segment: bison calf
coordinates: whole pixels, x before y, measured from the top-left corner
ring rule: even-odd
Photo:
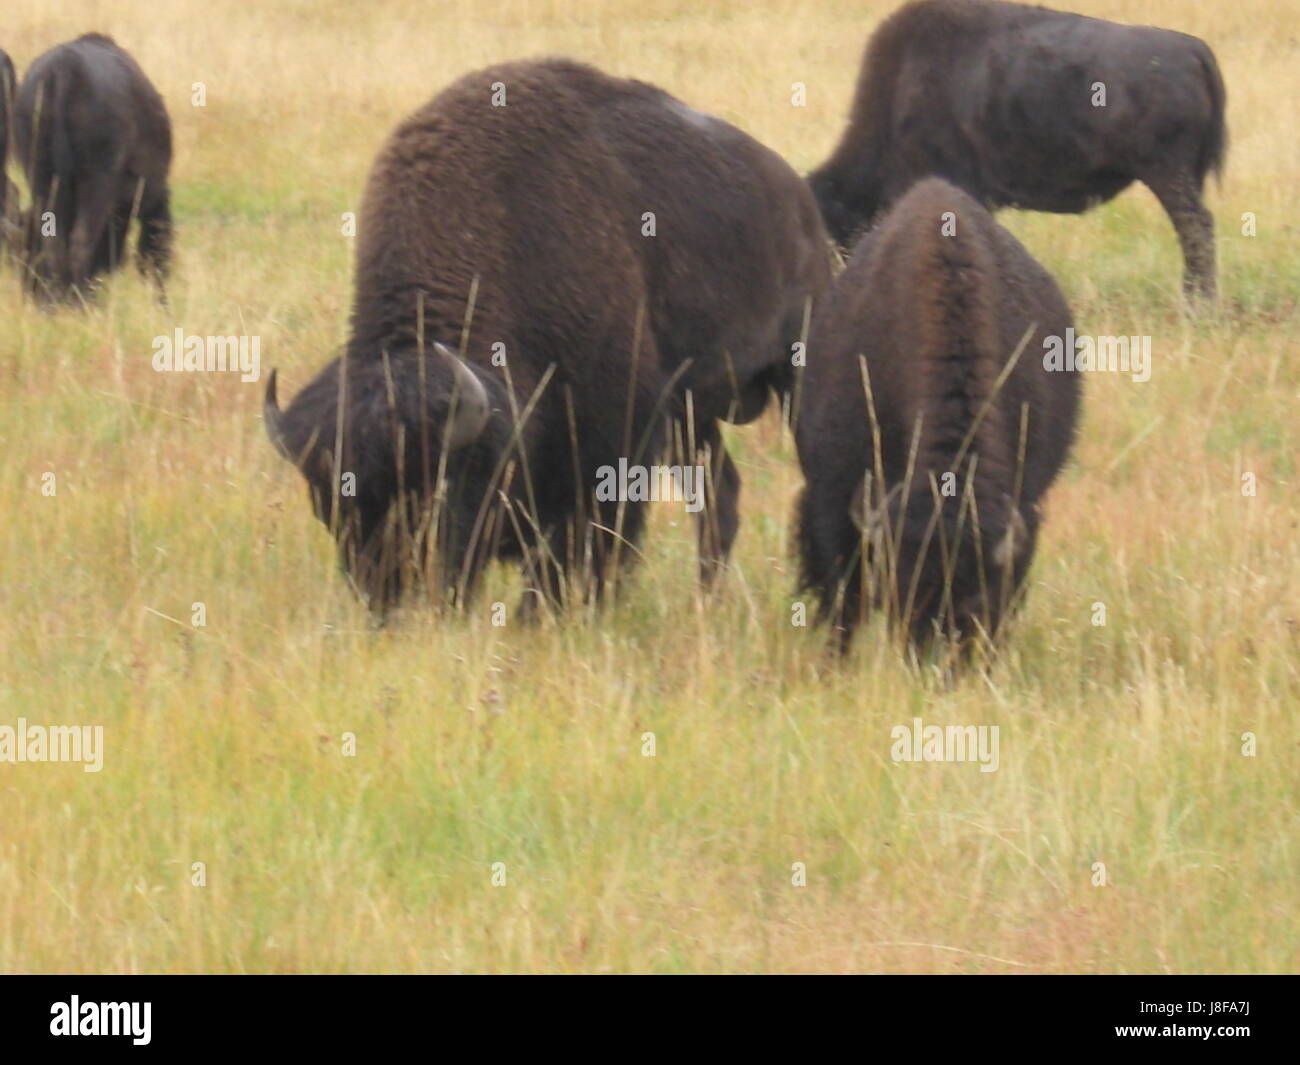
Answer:
[[[813,319],[795,439],[807,484],[797,512],[803,586],[820,597],[820,618],[836,626],[844,650],[869,601],[885,607],[919,648],[937,635],[967,646],[978,628],[993,636],[1031,561],[1039,524],[1038,504],[1066,457],[1074,431],[1080,389],[1076,372],[1049,372],[1043,362],[1044,340],[1071,327],[1070,311],[1052,278],[982,206],[954,187],[933,177],[916,184],[853,249],[852,259]]]
[[[995,0],[917,0],[899,9],[878,27],[867,47],[847,130],[831,157],[810,178],[832,235],[843,244],[924,175],[936,175],[954,183],[991,208],[1007,206],[1061,213],[1080,213],[1115,196],[1135,180],[1154,192],[1175,226],[1185,259],[1184,291],[1212,299],[1216,291],[1213,221],[1201,198],[1205,175],[1220,170],[1226,150],[1225,90],[1213,53],[1201,39],[1165,29],[1123,25],[1084,16]]]
[[[172,231],[167,178],[172,151],[170,122],[162,99],[133,58],[106,36],[91,33],[47,51],[30,66],[17,95],[14,124],[17,149],[32,195],[25,252],[28,288],[43,300],[58,300],[79,292],[83,297],[96,277],[115,268],[123,261],[131,219],[139,218],[137,253],[141,270],[161,285],[168,266]]]

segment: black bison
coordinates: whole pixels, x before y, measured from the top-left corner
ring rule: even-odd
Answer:
[[[1065,459],[1073,436],[1080,391],[1077,372],[1051,372],[1044,362],[1045,339],[1066,337],[1071,315],[1054,280],[986,210],[965,193],[936,178],[921,180],[858,242],[846,269],[813,317],[795,441],[807,483],[798,507],[802,584],[820,599],[820,619],[834,625],[844,650],[867,604],[884,606],[920,650],[937,636],[968,651],[978,628],[993,638],[1029,567],[1039,526],[1039,502]]]
[[[918,0],[899,9],[879,26],[867,46],[847,131],[828,161],[809,176],[831,234],[843,245],[923,175],[943,176],[991,208],[1006,206],[1075,214],[1114,197],[1135,180],[1151,188],[1174,223],[1185,259],[1184,291],[1192,296],[1215,297],[1214,221],[1201,200],[1206,173],[1219,173],[1226,153],[1225,90],[1213,53],[1201,39],[1165,29],[1122,25],[1084,16],[992,0]]]
[[[107,36],[91,33],[49,50],[32,63],[18,91],[14,124],[17,149],[32,195],[25,254],[29,288],[41,298],[61,299],[75,292],[85,296],[93,280],[123,261],[131,219],[139,218],[137,252],[140,268],[161,287],[169,260],[172,230],[167,179],[171,156],[171,128],[163,100],[135,61]]]
[[[464,603],[491,558],[522,561],[528,605],[600,598],[613,564],[633,554],[645,515],[636,490],[601,492],[622,461],[644,467],[669,452],[707,467],[708,507],[698,514],[703,578],[724,563],[736,531],[740,475],[722,447],[718,421],[746,422],[759,416],[773,392],[787,396],[808,304],[830,281],[831,251],[811,191],[779,157],[737,129],[641,82],[614,78],[574,61],[546,60],[501,64],[463,77],[402,123],[377,155],[359,213],[351,335],[344,350],[281,411],[271,374],[263,416],[272,441],[306,476],[317,516],[332,529],[355,590],[380,615],[416,577],[439,602]]]

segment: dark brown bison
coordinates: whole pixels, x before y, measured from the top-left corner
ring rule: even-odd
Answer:
[[[116,268],[124,258],[131,219],[139,219],[137,252],[140,268],[161,286],[169,261],[172,231],[167,176],[171,158],[171,128],[162,98],[131,56],[104,35],[89,34],[49,50],[34,61],[24,77],[17,97],[14,127],[17,148],[32,195],[25,254],[29,288],[43,299],[61,299],[76,292],[84,296],[97,276]]]
[[[921,176],[937,174],[988,205],[1076,214],[1108,200],[1136,180],[1152,189],[1174,224],[1185,259],[1184,290],[1190,295],[1215,296],[1214,220],[1201,201],[1206,173],[1220,171],[1226,151],[1225,90],[1213,53],[1201,39],[1165,29],[1122,25],[1084,16],[992,0],[918,0],[899,9],[881,24],[868,43],[847,130],[832,156],[809,177],[832,235],[844,245]]]
[[[342,357],[333,361],[281,412],[272,375],[263,414],[271,438],[310,484],[317,515],[333,530],[353,585],[381,614],[414,578],[433,577],[433,597],[463,603],[491,558],[521,559],[530,590],[559,605],[580,586],[584,598],[599,598],[613,563],[632,555],[645,518],[642,501],[601,496],[611,468],[655,463],[669,450],[708,467],[711,491],[699,525],[704,578],[725,561],[737,528],[738,471],[722,447],[718,422],[757,418],[772,392],[787,393],[808,301],[830,282],[829,246],[810,190],[778,156],[735,128],[641,82],[614,78],[576,62],[548,60],[499,65],[461,78],[400,125],[383,147],[370,174],[359,218],[351,335]]]
[[[993,637],[1030,565],[1039,525],[1038,504],[1066,457],[1074,433],[1079,391],[1077,372],[1050,372],[1044,361],[1044,339],[1067,336],[1071,315],[1053,279],[986,210],[965,193],[938,179],[922,179],[856,246],[846,269],[813,317],[796,436],[800,461],[807,482],[797,510],[803,587],[820,597],[820,618],[835,625],[844,650],[867,604],[883,605],[919,648],[938,636],[968,649],[978,628]]]

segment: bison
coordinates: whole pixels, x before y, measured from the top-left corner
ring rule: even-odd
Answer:
[[[86,294],[95,278],[116,268],[124,258],[131,219],[138,218],[137,258],[142,272],[153,278],[161,290],[169,260],[172,231],[167,177],[172,153],[170,122],[162,98],[133,58],[105,35],[88,34],[43,53],[28,69],[18,93],[14,120],[16,146],[32,195],[25,254],[29,290],[45,301]]]
[[[409,588],[422,582],[436,603],[465,604],[490,559],[519,560],[525,572],[525,607],[601,598],[613,565],[633,554],[645,517],[643,502],[597,491],[620,461],[644,465],[669,452],[706,467],[710,490],[699,523],[700,574],[706,581],[725,562],[736,532],[740,476],[721,442],[719,422],[747,422],[761,414],[773,392],[787,396],[809,302],[829,284],[832,258],[812,192],[777,155],[735,128],[639,81],[614,78],[581,63],[553,59],[503,64],[466,75],[398,125],[373,164],[359,214],[350,336],[343,351],[282,410],[273,372],[267,386],[263,417],[273,443],[306,477],[317,516],[332,530],[353,586],[379,617]]]
[[[854,248],[847,267],[812,318],[795,441],[806,483],[797,512],[802,587],[820,598],[819,619],[832,625],[845,651],[866,606],[882,605],[919,651],[938,637],[968,652],[979,629],[994,638],[1030,566],[1039,526],[1039,503],[1068,454],[1080,399],[1077,371],[1049,371],[1043,355],[1045,339],[1066,337],[1072,316],[1053,279],[977,201],[941,179],[928,178],[916,184]]]
[[[1225,90],[1213,52],[1196,37],[1160,28],[1122,25],[1089,17],[995,0],[917,0],[899,9],[879,26],[867,45],[847,130],[829,159],[809,176],[831,235],[844,245],[921,176],[941,176],[992,208],[1007,206],[1061,213],[1080,213],[1117,195],[1135,180],[1148,185],[1174,224],[1185,260],[1184,291],[1191,297],[1215,298],[1214,219],[1201,201],[1205,176],[1220,171],[1226,154]]]

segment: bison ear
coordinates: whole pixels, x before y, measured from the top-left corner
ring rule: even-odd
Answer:
[[[1018,508],[1010,506],[1010,515],[1005,533],[993,551],[993,560],[998,567],[1006,568],[1022,554],[1028,546],[1028,529]]]
[[[859,481],[850,501],[849,508],[849,518],[860,533],[868,533],[867,522],[867,515],[865,499],[868,488],[871,482],[871,474],[867,473],[863,479]]]
[[[866,501],[872,487],[872,476],[869,472],[859,484],[850,502],[849,513],[851,519],[862,535],[870,537],[887,531],[888,514],[890,505],[902,492],[902,484],[896,484],[885,496],[879,506],[868,509]]]

